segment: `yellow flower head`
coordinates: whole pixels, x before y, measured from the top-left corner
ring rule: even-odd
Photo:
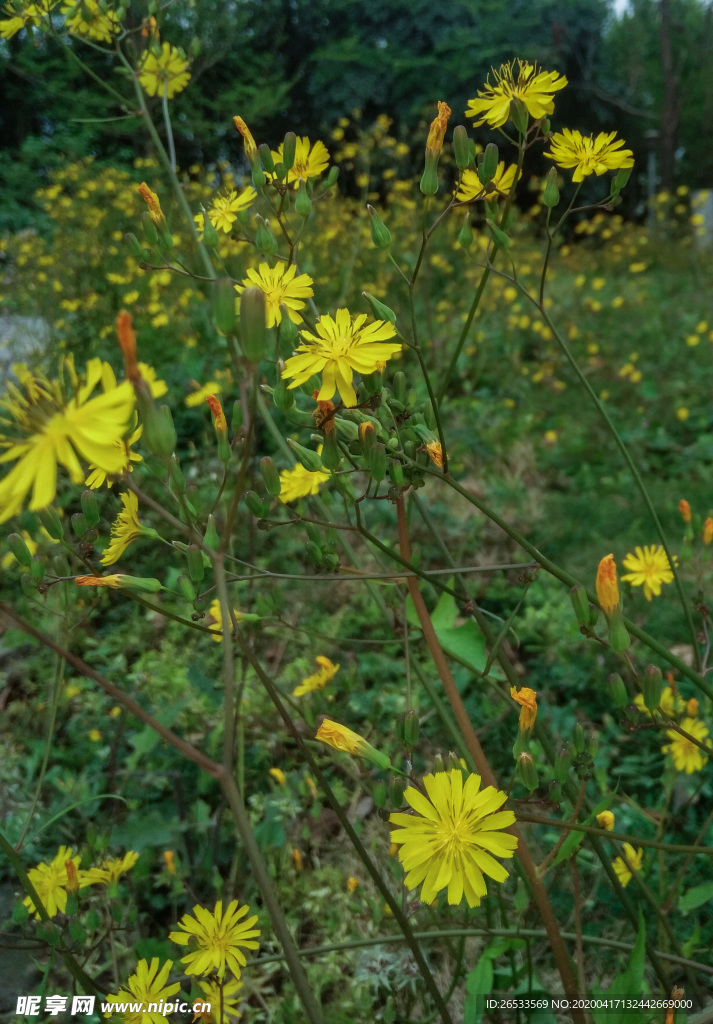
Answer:
[[[248,208],[257,195],[256,189],[249,185],[238,195],[236,191],[232,189],[227,195],[215,198],[208,212],[208,217],[215,228],[226,233],[230,232],[239,212]]]
[[[86,476],[77,456],[110,474],[121,473],[126,465],[122,441],[134,408],[134,392],[130,382],[125,382],[94,397],[89,397],[102,379],[103,365],[101,359],[91,359],[81,378],[76,372],[71,358],[65,358],[61,364],[59,378],[53,382],[40,375],[24,373],[20,388],[9,382],[5,395],[0,401],[0,452],[0,463],[16,462],[0,482],[0,524],[19,512],[29,491],[33,491],[29,506],[32,511],[47,507],[55,498],[58,464],[65,467],[74,483],[83,483]]]
[[[462,202],[468,202],[510,195],[517,172],[517,167],[513,164],[506,169],[503,161],[498,163],[495,175],[487,187],[482,184],[476,172],[471,169],[466,169],[463,174],[459,190],[456,195],[456,199]]]
[[[310,178],[319,177],[328,166],[330,155],[323,142],[318,140],[311,147],[309,137],[297,137],[296,142],[295,161],[287,176],[287,184],[297,183],[301,179],[306,181]],[[284,143],[279,146],[278,150],[271,153],[275,163],[282,162]]]
[[[451,109],[448,104],[442,101],[438,101],[438,115],[431,123],[426,145],[426,150],[429,155],[436,156],[442,151],[443,143],[449,120],[451,113]]]
[[[620,148],[625,145],[624,140],[616,139],[616,132],[598,134],[595,138],[591,136],[585,137],[578,130],[563,129],[563,131],[553,134],[550,141],[551,150],[543,155],[552,160],[561,168],[574,168],[573,181],[580,182],[587,176],[594,174],[600,176],[608,171],[634,167],[633,151]]]
[[[634,871],[641,871],[643,856],[643,849],[634,850],[630,843],[624,842],[623,847],[625,858],[617,857],[612,863],[613,868],[622,887],[626,887],[631,880]]]
[[[321,316],[316,325],[317,335],[302,331],[302,342],[298,347],[295,355],[288,359],[282,374],[283,378],[294,378],[288,388],[298,387],[315,374],[322,373],[322,385],[317,396],[319,400],[330,400],[337,390],[346,407],[355,407],[357,400],[352,382],[354,369],[363,374],[374,373],[379,362],[385,362],[402,349],[401,343],[387,341],[396,334],[396,328],[390,322],[377,320],[366,326],[366,313],[353,318],[347,309],[338,309],[334,319],[328,315]]]
[[[278,785],[285,786],[286,784],[286,777],[284,773],[280,768],[276,767],[269,768],[269,774],[274,778]]]
[[[320,487],[332,475],[327,471],[309,471],[299,463],[289,470],[284,470],[280,472],[281,489],[279,499],[284,503],[290,503],[304,497],[317,495]]]
[[[390,815],[390,822],[397,827],[391,833],[391,842],[400,845],[399,858],[406,872],[405,884],[410,891],[422,884],[420,900],[430,904],[441,890],[446,889],[449,905],[459,905],[464,897],[470,907],[476,907],[487,892],[484,875],[503,883],[509,874],[495,858],[511,858],[517,846],[517,837],[501,831],[516,822],[514,812],[498,810],[507,800],[507,794],[490,787],[480,791],[481,777],[471,773],[464,782],[461,770],[453,770],[426,775],[423,779],[425,794],[413,786],[406,788],[404,795],[415,814],[396,812]]]
[[[605,614],[609,615],[618,607],[620,599],[618,586],[616,565],[613,554],[608,554],[599,563],[596,581],[596,591],[598,600]]]
[[[666,715],[672,716],[678,713],[683,707],[683,703],[680,697],[675,693],[671,686],[667,686],[662,690],[659,706]],[[645,705],[643,694],[637,694],[634,699],[635,704],[642,712],[651,716],[654,709],[650,709]]]
[[[224,979],[226,968],[238,979],[247,961],[242,949],[254,950],[259,948],[259,942],[255,941],[260,934],[260,930],[253,927],[259,918],[255,915],[243,920],[249,912],[249,906],[239,907],[238,900],[232,900],[223,914],[222,901],[217,901],[212,912],[198,905],[193,908],[194,917],[186,914],[178,924],[180,930],[169,933],[169,939],[178,945],[189,946],[191,951],[181,959],[187,975],[206,975],[216,971],[219,979]]]
[[[533,727],[536,719],[537,711],[537,692],[528,687],[524,687],[518,691],[516,687],[512,686],[510,692],[511,697],[521,706],[519,721],[519,729],[523,732],[530,731]]]
[[[167,850],[163,852],[163,857],[165,864],[167,870],[169,874],[176,874],[176,868],[174,860],[174,852],[171,850]]]
[[[165,217],[161,208],[160,201],[156,193],[152,191],[146,183],[142,182],[138,187],[138,192],[146,203],[151,220],[157,227],[165,223]]]
[[[88,869],[82,873],[81,887],[85,887],[94,884],[109,884],[116,881],[135,866],[139,858],[139,853],[135,851],[130,851],[121,858],[114,858],[105,860],[97,867]]]
[[[359,885],[359,881],[354,877],[350,876],[347,882],[347,890],[351,895],[357,889]]]
[[[310,692],[323,689],[326,685],[336,674],[339,669],[339,664],[334,665],[328,657],[319,655],[315,660],[320,669],[317,672],[305,678],[293,691],[293,696],[301,696]]]
[[[146,51],[139,68],[139,82],[149,96],[165,96],[170,99],[186,87],[190,79],[189,63],[177,48],[172,46],[168,42],[163,42],[159,57],[150,48]]]
[[[136,973],[129,977],[126,988],[107,996],[107,1003],[138,1004],[142,1006],[141,1010],[124,1010],[121,1018],[124,1024],[165,1024],[165,1015],[157,1012],[159,1002],[164,1002],[179,991],[182,986],[178,982],[166,985],[174,962],[168,960],[159,968],[159,958],[153,958],[150,965],[146,960],[139,960]],[[154,1003],[156,1010],[149,1012],[147,1008],[150,1003]]]
[[[475,127],[486,123],[494,129],[503,126],[509,120],[511,101],[516,99],[522,102],[533,119],[538,120],[555,112],[553,94],[567,85],[567,79],[556,72],[547,72],[523,60],[515,60],[502,66],[498,70],[492,69],[493,84],[489,76],[482,91],[478,91],[477,97],[468,101],[466,116],[474,118]]]
[[[62,12],[65,17],[65,26],[70,33],[91,39],[98,42],[111,43],[113,35],[119,31],[121,26],[116,14],[112,9],[106,8],[96,0],[79,0],[79,2],[68,2],[62,8]]]
[[[200,988],[204,996],[203,1004],[210,1004],[210,1011],[204,1011],[195,1013],[193,1020],[200,1020],[202,1024],[226,1024],[232,1018],[239,1018],[241,1014],[238,1008],[237,994],[243,986],[242,982],[234,978],[222,984],[213,980],[202,980],[198,982]],[[221,1020],[219,1008],[222,1006],[223,1015]]]
[[[132,492],[124,492],[120,497],[124,507],[112,525],[110,543],[101,558],[101,565],[111,565],[116,563],[122,556],[128,547],[141,536],[154,537],[159,536],[154,529],[142,525],[138,518],[138,497]]]
[[[622,563],[630,572],[622,576],[622,581],[630,582],[634,586],[643,586],[646,599],[650,601],[652,597],[660,595],[662,584],[667,584],[673,581],[674,576],[662,545],[642,547],[636,546],[634,555],[629,552]]]
[[[691,697],[686,703],[686,714],[689,718],[693,719],[697,717],[699,707],[697,699],[695,697]]]
[[[679,511],[684,522],[687,524],[691,522],[691,508],[689,502],[685,499],[682,498],[679,502]]]
[[[211,638],[216,642],[220,642],[222,638],[223,626],[221,605],[219,599],[214,599],[209,610],[209,616],[212,621],[209,626],[210,630],[215,634]],[[238,624],[244,620],[252,621],[255,617],[247,613],[243,613],[234,608],[233,611],[235,619]]]
[[[282,319],[281,305],[285,306],[289,319],[296,324],[301,323],[300,310],[304,309],[306,300],[314,295],[312,278],[306,274],[296,275],[298,268],[293,264],[286,268],[281,262],[271,269],[267,263],[261,263],[257,271],[249,269],[241,285],[236,285],[236,290],[241,292],[244,287],[256,286],[262,290],[265,296],[266,324],[268,328],[281,323]]]
[[[201,387],[196,381],[191,381],[192,385],[197,389],[189,393],[185,400],[185,405],[190,408],[194,408],[203,404],[209,396],[218,395],[221,393],[222,387],[220,383],[212,381]]]
[[[258,147],[248,127],[243,119],[236,115],[233,119],[234,126],[243,138],[244,150],[246,158],[252,164],[258,153]]]
[[[12,38],[23,28],[33,28],[39,26],[46,17],[51,7],[55,5],[58,0],[50,0],[50,3],[33,3],[23,6],[21,10],[15,10],[13,6],[8,4],[2,10],[7,13],[12,13],[12,17],[0,21],[0,37],[8,40]]]
[[[708,516],[704,522],[703,535],[703,543],[706,545],[710,545],[713,540],[713,517]]]
[[[609,831],[613,830],[615,822],[615,815],[609,810],[605,810],[596,815],[596,821],[600,828]]]
[[[673,759],[676,770],[688,774],[702,770],[708,762],[708,755],[690,739],[675,730],[667,730],[667,736],[671,742],[661,748],[664,754],[670,753]],[[709,731],[705,724],[697,718],[685,717],[680,723],[680,728],[706,747],[711,748],[711,740],[709,736]]]
[[[67,901],[67,893],[70,882],[67,865],[71,861],[77,870],[81,859],[80,855],[73,857],[71,848],[61,846],[52,861],[39,863],[36,867],[29,870],[28,875],[49,917],[53,918],[59,912],[64,913]],[[31,897],[27,896],[23,902],[29,911],[33,912],[37,920],[40,916]]]

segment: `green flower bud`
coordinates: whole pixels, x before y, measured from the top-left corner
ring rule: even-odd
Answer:
[[[243,411],[242,404],[239,400],[235,400],[232,407],[231,422],[232,433],[237,434],[242,426],[243,418]]]
[[[392,806],[397,809],[404,805],[404,791],[408,784],[407,780],[399,776],[394,776],[389,779],[388,787],[389,799]]]
[[[434,774],[446,771],[443,756],[439,753],[434,756],[433,767],[433,772]]]
[[[524,751],[518,756],[517,763],[518,773],[526,789],[531,793],[535,791],[539,785],[537,770],[534,759],[528,751]]]
[[[8,545],[12,553],[20,565],[25,568],[29,568],[32,560],[32,556],[23,538],[18,533],[11,533],[8,538]]]
[[[61,521],[54,507],[48,506],[47,508],[39,510],[36,514],[41,524],[52,539],[57,540],[62,540],[64,535]]]
[[[339,168],[333,165],[329,170],[327,177],[324,184],[325,190],[332,188],[337,182],[339,175]]]
[[[277,162],[274,166],[274,172],[279,182],[283,182],[287,176],[287,170],[282,162]]]
[[[269,146],[264,143],[258,146],[258,150],[260,157],[260,161],[262,166],[267,172],[272,173],[274,172],[275,166]]]
[[[559,803],[562,798],[562,788],[560,784],[556,779],[552,779],[549,784],[548,789],[548,796],[550,801],[554,803]]]
[[[510,246],[510,237],[498,227],[493,221],[488,219],[486,222],[487,226],[491,233],[494,242],[497,248],[501,248],[507,250]]]
[[[393,485],[399,488],[404,485],[405,481],[402,463],[396,459],[391,459],[389,465],[389,477]]]
[[[585,590],[582,586],[577,584],[570,589],[569,593],[576,619],[581,626],[589,627],[589,603]]]
[[[268,256],[274,255],[278,248],[278,244],[277,240],[272,232],[268,221],[257,214],[255,218],[257,226],[255,241],[256,247],[259,252]]]
[[[471,248],[474,241],[474,234],[471,221],[471,216],[468,210],[464,215],[463,223],[458,236],[458,242],[461,247],[467,251]]]
[[[273,403],[281,412],[288,412],[294,404],[294,395],[292,390],[287,387],[286,383],[279,378],[273,392]]]
[[[196,544],[189,544],[186,553],[190,579],[195,583],[202,583],[205,573],[205,567],[202,553]]]
[[[234,332],[236,319],[235,310],[236,295],[232,279],[225,277],[215,279],[212,285],[212,300],[213,314],[216,327],[219,333],[224,336],[228,336]]]
[[[203,242],[209,249],[214,249],[218,246],[219,240],[219,235],[217,230],[210,220],[208,215],[205,211],[204,214]]]
[[[367,204],[367,210],[369,214],[371,222],[371,236],[373,244],[378,248],[383,249],[389,248],[392,242],[392,237],[390,232],[372,205]]]
[[[146,210],[141,214],[143,232],[146,239],[150,246],[156,246],[158,242],[158,233],[155,225],[150,216],[149,212]]]
[[[336,425],[336,431],[339,437],[344,439],[349,442],[357,441],[359,434],[359,429],[356,423],[338,416],[334,421]]]
[[[465,170],[470,164],[470,153],[469,142],[466,128],[462,125],[458,125],[454,128],[452,140],[454,154],[457,167],[461,171]]]
[[[612,184],[612,194],[616,194],[624,188],[628,182],[633,170],[633,166],[629,168],[620,168],[615,177]]]
[[[306,553],[312,562],[317,566],[321,565],[323,560],[323,552],[321,547],[313,542],[309,541],[305,548]]]
[[[291,170],[294,165],[296,153],[296,134],[290,131],[285,134],[283,145],[282,163],[287,171]]]
[[[383,780],[379,780],[373,784],[372,796],[374,803],[377,808],[381,808],[385,807],[387,798],[387,789],[386,784]]]
[[[527,132],[529,121],[529,113],[523,101],[516,97],[510,101],[510,119],[519,133],[524,136]]]
[[[266,183],[267,180],[258,158],[252,166],[252,183],[256,190],[262,189]]]
[[[321,458],[323,466],[332,472],[338,469],[342,459],[342,454],[339,447],[336,429],[332,429],[325,433]]]
[[[161,456],[169,456],[174,450],[176,443],[176,434],[170,409],[167,405],[156,406],[148,385],[142,379],[134,385],[139,415],[143,428],[142,440],[146,448],[153,454]]]
[[[425,196],[432,196],[436,194],[439,186],[437,169],[438,163],[438,155],[427,152],[425,156],[425,167],[419,184],[420,190]]]
[[[212,550],[217,550],[220,544],[220,540],[215,523],[215,518],[211,513],[207,519],[207,523],[204,538],[205,545]]]
[[[309,216],[312,208],[312,203],[307,191],[306,184],[304,180],[300,178],[297,195],[295,199],[295,211],[300,217],[305,218]]]
[[[586,749],[591,758],[595,758],[598,751],[599,741],[596,733],[591,733],[587,738],[587,742]]]
[[[244,495],[244,501],[249,510],[258,518],[263,518],[269,513],[269,504],[264,501],[256,492],[251,490]]]
[[[385,446],[380,443],[375,443],[372,448],[369,454],[369,465],[370,473],[373,479],[378,482],[384,479],[386,473],[387,463],[387,458]]]
[[[269,495],[273,497],[278,497],[281,492],[281,485],[279,472],[272,458],[266,456],[261,459],[260,464],[261,472],[264,484]]]
[[[389,307],[374,297],[371,293],[365,291],[361,294],[368,302],[376,319],[387,321],[393,324],[396,324],[396,313]]]
[[[24,902],[18,900],[13,906],[12,917],[13,923],[19,925],[24,924],[28,919],[30,911],[24,904]]]
[[[179,591],[187,602],[193,604],[196,598],[196,592],[192,582],[187,575],[181,574],[178,578],[177,583]]]
[[[243,354],[252,363],[258,363],[268,355],[268,338],[266,324],[266,308],[264,291],[257,287],[248,287],[242,292],[240,306],[240,338]]]
[[[157,593],[164,589],[159,580],[154,578],[143,578],[126,575],[118,575],[119,585],[119,589],[134,589],[145,592],[152,593]]]
[[[61,554],[55,555],[52,560],[52,565],[55,575],[59,577],[68,577],[70,574],[70,567],[66,556],[62,552]]]
[[[174,241],[165,221],[162,221],[158,226],[158,242],[160,251],[165,254],[171,251],[174,246]]]
[[[35,584],[42,582],[45,574],[45,563],[43,557],[36,555],[32,557],[30,569],[32,579]]]
[[[124,238],[128,245],[132,256],[139,261],[143,261],[143,249],[135,234],[130,232],[125,234]]]
[[[170,481],[175,494],[184,494],[186,490],[186,486],[185,477],[174,452],[170,458],[168,464]]]
[[[618,673],[612,673],[608,678],[610,696],[614,705],[618,708],[623,708],[628,705],[629,699],[626,687],[622,678]]]
[[[71,523],[74,531],[77,537],[82,538],[85,536],[89,527],[83,514],[81,513],[76,513],[71,516]]]
[[[419,728],[419,716],[417,710],[411,709],[404,714],[404,741],[408,747],[414,747],[418,740]]]
[[[400,370],[393,375],[392,385],[393,393],[397,400],[402,403],[405,403],[406,397],[406,381],[404,372]]]
[[[366,420],[359,424],[358,429],[358,434],[362,452],[364,457],[368,459],[376,442],[376,429],[371,421]]]
[[[69,921],[68,930],[71,938],[73,942],[83,945],[86,941],[87,935],[86,931],[81,922],[75,918],[76,917]],[[77,900],[76,893],[74,896],[75,901]],[[69,897],[68,899],[67,905],[69,908]],[[69,914],[69,910],[67,910],[67,914]]]
[[[610,646],[612,650],[618,653],[627,650],[630,644],[630,638],[627,630],[624,624],[622,612],[620,607],[616,607],[608,617],[608,637]]]
[[[560,196],[557,178],[558,177],[556,167],[551,167],[546,178],[546,183],[542,198],[543,204],[549,208],[553,208],[558,205]]]
[[[280,306],[282,317],[279,329],[281,341],[284,341],[292,347],[297,343],[299,335],[297,326],[290,317],[286,306],[284,304]]]
[[[315,452],[300,445],[291,438],[287,438],[287,443],[293,453],[307,470],[311,472],[316,472],[324,469],[320,456]]]
[[[21,589],[25,597],[33,598],[37,596],[37,591],[35,586],[29,573],[22,573],[20,580]]]
[[[652,710],[659,707],[663,688],[663,678],[661,670],[655,665],[649,664],[645,671],[643,681],[643,693],[644,703],[647,709]]]
[[[554,777],[558,783],[564,785],[568,779],[571,762],[571,755],[568,748],[562,746],[556,755],[554,766]]]
[[[83,513],[89,526],[94,527],[100,522],[100,516],[95,491],[87,489],[83,492],[80,499]]]
[[[585,736],[584,731],[580,723],[576,722],[574,726],[573,733],[573,740],[576,751],[579,754],[584,752],[585,748]]]
[[[499,151],[497,145],[493,143],[489,143],[486,147],[479,164],[478,171],[478,175],[479,179],[483,185],[487,185],[496,175],[499,158]]]

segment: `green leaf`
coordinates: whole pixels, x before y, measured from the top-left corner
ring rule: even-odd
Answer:
[[[464,1024],[480,1024],[485,1010],[484,997],[492,991],[494,977],[493,962],[486,949],[474,969],[469,973],[466,983],[466,996],[464,1010]]]
[[[456,627],[455,622],[459,613],[455,599],[451,594],[442,593],[431,615],[431,621],[439,641],[445,652],[477,672],[483,672],[486,662],[485,639],[473,620],[469,620]],[[407,620],[411,625],[420,626],[418,616],[410,598],[407,599]],[[453,585],[451,579],[448,585]]]
[[[645,958],[646,928],[642,910],[639,907],[639,926],[636,942],[630,956],[626,970],[615,978],[607,991],[595,993],[601,996],[625,996],[635,994],[643,994],[645,990],[643,985]],[[640,1024],[644,1019],[641,1013],[629,1010],[625,1011],[610,1010],[606,1012],[598,1011],[592,1011],[596,1024]]]
[[[708,882],[688,889],[679,899],[678,907],[682,914],[686,914],[695,909],[713,900],[713,882]]]

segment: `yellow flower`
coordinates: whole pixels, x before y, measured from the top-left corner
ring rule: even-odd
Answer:
[[[645,271],[648,265],[644,262],[635,262],[630,265],[629,269],[631,273],[640,273]]]
[[[352,382],[354,369],[363,374],[374,373],[379,363],[384,362],[401,349],[401,342],[388,342],[396,333],[396,328],[390,322],[377,320],[366,327],[366,313],[353,318],[347,309],[337,309],[335,320],[329,315],[322,315],[316,323],[317,336],[305,330],[295,355],[289,358],[282,373],[282,378],[294,378],[288,388],[294,388],[306,382],[314,374],[323,373],[322,385],[317,397],[321,400],[330,400],[337,390],[346,407],[355,407],[357,400]]]
[[[209,615],[213,621],[211,623],[209,627],[214,633],[212,639],[216,642],[220,642],[222,638],[221,634],[223,630],[222,613],[221,605],[219,599],[214,599],[209,610]],[[234,608],[233,611],[237,624],[243,621],[252,621],[257,617],[248,613],[243,613]]]
[[[248,186],[238,195],[236,191],[232,190],[225,196],[217,197],[208,211],[208,217],[214,227],[226,233],[230,232],[239,212],[248,208],[258,194],[252,186]]]
[[[671,687],[667,686],[662,691],[659,706],[666,715],[673,717],[683,706],[681,698],[676,695]],[[634,699],[635,705],[644,713],[651,715],[654,709],[650,709],[645,705],[643,694],[637,694]]]
[[[329,658],[320,655],[315,658],[316,662],[319,667],[319,671],[305,678],[293,691],[293,696],[301,696],[310,692],[323,689],[326,685],[335,675],[339,668],[339,664],[333,664]]]
[[[102,741],[102,733],[97,729],[93,729],[86,733],[91,742],[96,743]]]
[[[302,464],[298,464],[289,470],[284,470],[280,472],[281,489],[279,499],[284,503],[292,502],[304,497],[317,495],[320,487],[332,475],[327,471],[309,471]]]
[[[292,853],[293,861],[296,871],[303,871],[303,860],[301,852],[298,848],[293,848]]]
[[[163,589],[160,581],[154,578],[144,578],[123,574],[112,574],[103,576],[91,575],[78,576],[74,578],[75,585],[79,586],[100,587],[107,587],[113,589],[134,589],[147,592],[156,593]]]
[[[126,492],[120,495],[121,501],[124,507],[117,517],[112,525],[110,542],[103,554],[101,560],[101,565],[111,565],[118,561],[131,543],[142,536],[155,538],[159,535],[154,529],[142,526],[138,518],[138,497],[132,492]]]
[[[574,168],[573,181],[580,182],[587,176],[594,174],[600,176],[610,170],[633,167],[634,162],[632,150],[620,149],[625,144],[623,139],[616,140],[616,132],[598,134],[595,138],[591,136],[586,137],[576,130],[565,129],[553,134],[550,141],[551,151],[545,152],[544,156],[554,161],[561,168]]]
[[[384,769],[390,766],[389,758],[375,748],[363,737],[344,726],[332,720],[325,718],[320,725],[315,738],[339,751],[363,758],[380,769]]]
[[[671,742],[661,748],[664,754],[671,753],[677,771],[691,774],[704,768],[708,760],[708,756],[694,743],[690,739],[674,730],[667,730],[667,736]],[[680,724],[680,728],[707,747],[711,748],[711,741],[709,737],[709,730],[703,722],[696,718],[684,717]]]
[[[127,1003],[133,1008],[129,1010],[123,1009],[121,1019],[126,1024],[165,1024],[166,1018],[163,1012],[158,1013],[158,1004],[164,1002],[179,991],[181,987],[179,982],[166,986],[173,962],[169,960],[159,970],[159,958],[153,958],[150,965],[146,960],[139,960],[136,973],[129,977],[126,989],[122,989],[116,994],[110,994],[105,998],[108,1003]],[[147,1010],[150,1003],[154,1004],[155,1010]],[[136,1003],[142,1006],[141,1010],[134,1009]]]
[[[436,156],[441,153],[446,130],[451,113],[451,109],[448,104],[442,101],[438,101],[437,107],[438,111],[437,117],[431,122],[426,144],[426,150],[429,155]]]
[[[710,545],[713,538],[713,517],[708,516],[704,522],[703,535],[703,543],[706,545]]]
[[[689,718],[693,719],[697,717],[698,711],[698,702],[696,698],[692,696],[686,703],[686,714]]]
[[[117,881],[124,874],[131,870],[139,859],[139,853],[135,851],[130,851],[122,857],[104,860],[98,867],[88,869],[80,874],[82,888],[94,884],[109,884]]]
[[[238,1008],[237,994],[243,986],[243,983],[235,978],[222,984],[213,980],[199,981],[199,986],[205,997],[204,1002],[210,1004],[211,1010],[195,1014],[194,1021],[199,1018],[203,1024],[228,1024],[230,1018],[240,1018],[241,1014]],[[220,1016],[220,1007],[222,1007],[222,1020]]]
[[[186,975],[205,975],[217,970],[217,977],[222,980],[227,969],[238,979],[247,961],[242,949],[256,950],[260,944],[255,940],[260,934],[260,930],[253,927],[258,919],[257,914],[242,921],[249,912],[249,906],[239,907],[238,900],[232,900],[223,914],[222,901],[217,901],[212,912],[199,905],[193,907],[193,917],[186,913],[177,926],[182,930],[169,933],[169,939],[178,945],[191,947],[191,951],[180,960],[185,966]]]
[[[596,815],[596,821],[600,828],[609,831],[613,830],[615,822],[614,814],[609,810],[605,810]]]
[[[349,893],[352,894],[357,889],[359,885],[359,881],[354,877],[350,876],[347,882],[347,888]]]
[[[312,177],[319,177],[327,167],[329,162],[329,154],[324,143],[318,140],[311,148],[309,137],[297,137],[296,142],[295,161],[287,176],[287,184],[297,183],[300,178],[306,181]],[[284,143],[279,146],[278,151],[272,151],[272,156],[275,163],[282,162]]]
[[[65,26],[70,33],[92,39],[98,42],[111,43],[113,35],[119,31],[121,27],[115,12],[109,8],[105,8],[99,4],[98,0],[82,0],[76,3],[66,3],[62,8],[62,13],[65,17]]]
[[[471,773],[464,782],[461,770],[454,770],[427,775],[422,779],[427,795],[411,785],[403,795],[416,814],[397,812],[390,814],[390,822],[398,827],[391,832],[391,841],[400,845],[399,858],[406,871],[405,885],[411,891],[423,882],[420,897],[422,902],[431,903],[442,889],[446,888],[449,905],[460,905],[464,896],[470,907],[477,907],[487,892],[484,874],[499,882],[505,882],[509,874],[494,857],[511,858],[517,846],[517,837],[501,831],[515,822],[514,812],[498,810],[507,800],[506,794],[490,786],[480,792],[481,777]]]
[[[517,172],[517,167],[513,163],[506,171],[505,164],[502,160],[498,163],[495,175],[487,188],[481,182],[476,172],[471,169],[466,169],[463,174],[459,190],[456,195],[456,199],[463,202],[494,198],[499,195],[508,196],[512,189]]]
[[[72,848],[61,846],[51,862],[42,862],[28,871],[28,876],[34,887],[49,917],[53,918],[59,912],[64,913],[67,901],[67,889],[69,881],[67,862],[72,862],[77,869],[81,860],[81,855],[72,856]],[[31,897],[27,896],[23,902],[29,911],[33,912],[37,920],[40,916]]]
[[[501,66],[499,70],[491,69],[494,81],[491,85],[489,75],[482,91],[478,91],[477,97],[468,101],[466,116],[474,118],[475,127],[486,123],[494,129],[506,124],[510,116],[511,100],[516,99],[522,102],[533,119],[538,120],[554,112],[553,94],[567,85],[567,79],[556,72],[543,71],[523,60],[514,60]]]
[[[631,571],[622,577],[622,581],[630,582],[635,586],[643,586],[646,599],[650,601],[652,597],[661,595],[661,585],[671,583],[674,578],[666,553],[661,545],[653,546],[636,547],[634,554],[628,553],[622,564]]]
[[[59,379],[51,382],[42,376],[25,373],[20,381],[25,393],[13,384],[8,384],[6,397],[0,401],[0,448],[5,448],[0,463],[18,461],[0,483],[0,523],[19,512],[28,491],[33,490],[29,508],[33,511],[47,507],[55,498],[58,464],[65,466],[74,483],[82,483],[86,475],[76,454],[107,473],[120,474],[125,466],[124,448],[121,443],[134,407],[134,390],[128,381],[90,399],[91,393],[102,378],[102,360],[93,358],[87,365],[86,375],[79,379],[71,358],[66,358],[61,366]]]
[[[620,598],[617,580],[616,564],[612,553],[602,559],[599,564],[596,581],[596,591],[598,600],[605,614],[609,615],[618,607]]]
[[[176,874],[176,868],[174,860],[174,852],[171,850],[165,850],[163,853],[163,857],[165,864],[167,870],[169,874]]]
[[[4,8],[4,12],[14,14],[8,19],[0,20],[0,37],[10,40],[23,28],[33,28],[39,26],[51,8],[59,1],[51,0],[50,3],[29,4],[22,10],[16,12],[12,6],[8,5]]]
[[[524,687],[518,691],[516,687],[512,686],[510,692],[511,697],[521,706],[519,721],[519,728],[521,732],[530,731],[533,727],[536,719],[537,711],[536,691],[528,687]]]
[[[185,88],[190,80],[189,63],[178,49],[164,41],[161,49],[161,53],[158,57],[151,49],[147,50],[139,67],[139,82],[149,96],[165,96],[170,99]]]
[[[284,773],[280,768],[274,767],[269,769],[269,773],[275,780],[279,785],[284,786],[286,785],[286,778]]]
[[[679,502],[679,511],[683,520],[687,524],[691,522],[691,508],[689,502],[685,499],[682,498]]]
[[[299,311],[305,308],[305,300],[313,296],[313,279],[307,274],[296,275],[297,267],[293,264],[288,267],[281,263],[272,268],[266,263],[261,263],[257,271],[249,269],[241,285],[236,285],[236,290],[241,292],[244,287],[256,286],[262,290],[265,296],[266,316],[266,324],[268,328],[281,323],[283,314],[279,306],[284,305],[290,320],[297,325],[302,319]]]
[[[633,876],[633,871],[637,872],[641,870],[643,855],[643,849],[634,850],[630,843],[624,842],[623,847],[625,858],[617,857],[612,863],[613,868],[622,887],[626,887]]]
[[[209,396],[221,394],[222,384],[212,381],[202,386],[198,385],[194,380],[192,383],[197,389],[189,394],[185,400],[185,405],[190,408],[198,407],[204,403]]]
[[[431,440],[426,443],[426,450],[431,460],[438,468],[443,469],[444,463],[442,445],[437,440]]]

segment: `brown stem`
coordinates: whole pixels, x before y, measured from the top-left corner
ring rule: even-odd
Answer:
[[[464,740],[485,786],[498,787],[496,779],[470,720],[437,637],[416,579],[409,577],[405,581],[418,617],[423,633]],[[526,875],[541,918],[547,933],[565,993],[572,1001],[577,999],[578,991],[556,919],[542,880],[538,874],[537,867],[523,835],[516,824],[506,830],[517,837],[518,843],[516,855]],[[403,493],[396,501],[398,522],[400,556],[411,564],[411,554]],[[572,1014],[577,1024],[586,1024],[586,1018],[582,1010],[573,1007]]]
[[[584,960],[582,936],[579,875],[577,861],[577,856],[579,851],[576,850],[571,862],[573,885],[575,926],[576,940],[576,948],[577,970],[579,990],[582,996],[586,996],[586,983],[584,971]]]

